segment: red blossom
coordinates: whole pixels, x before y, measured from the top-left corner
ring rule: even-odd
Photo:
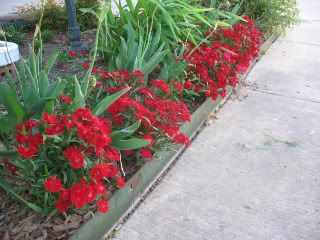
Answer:
[[[108,201],[106,199],[102,199],[102,200],[97,201],[97,204],[99,212],[103,213],[107,213],[109,209],[108,205]]]
[[[183,84],[184,89],[189,90],[193,88],[194,88],[194,84],[189,80],[187,80],[186,82],[185,80],[184,86]]]
[[[77,57],[78,55],[79,54],[75,51],[69,50],[68,51],[69,56],[73,57]]]
[[[57,135],[62,134],[65,130],[65,129],[64,125],[60,123],[55,123],[57,124],[52,124],[48,126],[45,130],[45,133],[48,135]]]
[[[84,63],[83,65],[82,63],[82,68],[86,70],[88,70],[90,67],[90,63]]]
[[[59,213],[63,213],[67,211],[70,207],[71,206],[71,202],[69,201],[65,201],[61,199],[59,199],[55,201],[55,205]]]
[[[71,104],[72,102],[72,100],[70,96],[67,96],[62,94],[59,96],[61,100],[62,101],[67,104]]]
[[[84,162],[85,156],[84,156],[79,148],[72,146],[63,151],[63,156],[69,160],[71,166],[75,169],[79,169],[83,167],[84,166]]]
[[[79,185],[81,184],[75,184],[71,187],[70,192],[70,199],[72,204],[77,208],[82,208],[87,202],[87,188],[84,186]]]
[[[72,120],[72,117],[70,115],[66,115],[62,114],[61,117],[61,124],[62,124],[69,130],[73,129],[75,126]]]
[[[96,87],[103,87],[103,83],[98,81],[96,83]]]
[[[28,136],[29,140],[29,144],[32,145],[37,146],[43,144],[43,135],[41,134],[33,134],[35,135],[30,135]]]
[[[120,187],[124,187],[125,185],[125,179],[121,177],[117,176],[116,177],[116,181],[118,186]]]
[[[152,158],[153,156],[153,152],[146,148],[141,148],[140,150],[140,154],[142,158]]]
[[[3,161],[6,167],[10,170],[12,174],[16,174],[17,172],[17,170],[15,166],[6,159],[3,159]]]
[[[57,115],[53,114],[49,114],[45,112],[43,112],[42,115],[42,121],[46,123],[47,124],[54,124],[58,123],[58,119]]]
[[[107,150],[106,150],[104,154],[104,156],[105,158],[110,160],[111,161],[120,161],[120,156],[121,158],[120,154],[119,150],[118,150],[115,148],[111,148]]]
[[[23,130],[27,132],[29,132],[32,128],[37,127],[40,125],[40,122],[37,121],[33,119],[29,119],[31,120],[28,120],[24,122],[19,123],[16,127],[16,128],[19,132],[23,132]]]
[[[25,158],[30,158],[36,155],[38,151],[36,147],[33,145],[26,146],[22,145],[19,145],[17,149],[18,150],[18,154]]]
[[[134,76],[139,77],[144,77],[145,75],[142,71],[138,70],[135,70],[133,73]]]
[[[178,93],[181,94],[183,90],[183,87],[181,83],[175,80],[172,80],[171,82],[174,87],[176,88]]]
[[[152,80],[151,82],[152,86],[153,86],[164,91],[166,94],[170,94],[170,87],[164,80],[160,80],[158,79],[156,80]]]
[[[107,190],[105,186],[102,182],[98,182],[94,184],[93,187],[95,189],[96,193],[100,194],[101,195],[105,195],[107,192]]]
[[[188,137],[184,134],[182,133],[180,133],[176,135],[173,139],[173,141],[177,144],[185,144],[186,147],[190,146],[190,141],[189,137]]]
[[[96,191],[94,185],[95,184],[90,184],[87,188],[87,199],[88,203],[91,203],[95,200],[96,196]]]
[[[44,182],[44,188],[49,192],[59,192],[59,190],[63,187],[62,183],[60,179],[56,177],[48,177]]]
[[[82,49],[79,53],[81,54],[79,55],[85,55],[89,54],[89,51],[83,50]]]
[[[70,194],[69,190],[63,189],[61,189],[59,193],[59,197],[60,199],[65,201],[70,200]]]
[[[90,170],[91,178],[93,179],[97,182],[101,181],[102,179],[108,175],[108,173],[109,165],[107,164],[97,164],[93,166]]]
[[[144,140],[148,140],[151,142],[146,146],[153,146],[154,144],[154,136],[150,134],[145,134],[140,138]]]

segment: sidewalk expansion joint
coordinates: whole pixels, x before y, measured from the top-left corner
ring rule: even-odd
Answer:
[[[259,93],[261,93],[275,96],[282,97],[296,100],[310,102],[315,103],[319,103],[320,105],[320,100],[307,99],[303,98],[296,97],[285,95],[269,92],[264,91],[256,89],[248,89]]]
[[[316,19],[309,19],[311,20],[307,19],[302,19],[301,22],[304,23],[309,23],[316,22],[320,22],[320,20]]]
[[[312,46],[320,47],[320,44],[306,42],[298,41],[283,40],[279,40],[279,42],[284,42],[291,43],[300,44]]]

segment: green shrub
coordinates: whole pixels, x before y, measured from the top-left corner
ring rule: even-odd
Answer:
[[[281,31],[285,31],[286,27],[297,23],[299,18],[299,11],[297,7],[296,0],[248,0],[243,6],[242,11],[248,15],[253,19],[255,19],[257,26],[261,28],[267,34],[272,32],[275,30],[277,31],[279,27]]]
[[[23,42],[26,36],[22,28],[18,28],[13,26],[9,26],[9,27],[1,29],[0,30],[0,40],[4,41],[5,40],[10,41],[8,42],[13,42],[19,45],[21,45]]]
[[[65,7],[64,2],[59,2],[56,0],[47,0],[45,4],[43,15],[42,28],[49,30],[66,31],[68,26],[67,12]],[[90,8],[95,7],[99,5],[99,0],[92,0],[88,1],[82,0],[78,0],[75,4],[77,12],[77,17],[79,25],[82,31],[83,30],[92,28],[96,28],[96,18],[93,16],[88,14],[84,14],[79,10],[82,8]],[[41,13],[41,4],[27,4],[18,8],[19,15],[24,19],[35,25],[39,21]]]
[[[192,2],[196,2],[201,4],[207,7],[216,7],[224,10],[228,10],[233,9],[236,5],[240,6],[238,13],[240,15],[247,15],[254,20],[258,28],[259,28],[268,35],[272,32],[277,31],[285,31],[286,27],[293,25],[297,23],[299,19],[299,12],[296,0],[244,0],[246,1],[238,0],[192,0]]]
[[[53,38],[54,32],[51,30],[43,30],[41,33],[42,38],[43,42],[47,42],[51,40]]]

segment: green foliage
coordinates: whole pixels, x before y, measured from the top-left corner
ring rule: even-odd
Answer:
[[[55,33],[51,30],[45,29],[47,30],[42,30],[41,34],[42,40],[43,42],[47,42],[51,40],[53,38],[54,34]]]
[[[129,24],[124,27],[127,31],[127,39],[120,37],[120,43],[119,47],[114,50],[111,57],[110,66],[111,69],[120,69],[127,70],[131,72],[135,70],[141,70],[145,75],[146,80],[148,75],[155,69],[168,53],[169,51],[164,49],[165,46],[163,42],[160,46],[161,26],[159,24],[157,31],[154,35],[151,33],[146,36],[141,30],[140,33],[134,30],[131,24]]]
[[[257,26],[264,32],[268,35],[269,34],[275,31],[278,32],[284,32],[287,26],[296,24],[299,20],[299,11],[296,0],[244,0],[246,1],[238,0],[192,0],[207,6],[211,6],[230,11],[232,7],[240,5],[241,6],[238,11],[238,14],[243,15],[247,15],[254,20]]]
[[[161,24],[162,31],[160,36],[161,42],[165,43],[167,47],[174,49],[177,45],[187,41],[197,42],[203,40],[203,32],[199,29],[200,25],[212,28],[219,26],[231,26],[225,21],[221,21],[221,17],[224,19],[232,19],[236,17],[234,14],[225,13],[214,8],[205,8],[198,5],[189,5],[186,1],[178,0],[138,0],[135,5],[132,0],[127,0],[125,5],[118,4],[119,13],[117,17],[110,11],[104,22],[104,27],[105,31],[104,35],[111,49],[120,42],[120,36],[124,36],[127,33],[125,27],[129,22],[137,32],[145,31],[146,33],[151,32],[155,32]],[[213,13],[209,18],[206,13]]]
[[[6,135],[11,130],[15,128],[15,125],[23,121],[32,117],[39,117],[44,110],[49,111],[53,109],[53,102],[63,90],[67,82],[59,79],[49,83],[48,76],[52,67],[56,60],[58,54],[53,54],[45,65],[42,64],[42,45],[40,41],[40,47],[36,54],[31,46],[29,46],[29,58],[26,60],[21,57],[16,77],[16,80],[10,72],[7,72],[8,83],[1,83],[0,90],[0,103],[4,105],[7,110],[0,115],[1,121],[0,132]],[[21,92],[21,95],[16,94]]]
[[[264,0],[256,1],[250,0],[245,3],[242,8],[242,11],[248,15],[253,19],[254,19],[258,27],[260,27],[264,32],[268,34],[280,28],[281,31],[285,31],[286,27],[297,23],[299,19],[299,11],[297,7],[296,0]]]
[[[80,29],[84,30],[85,29],[93,29],[97,27],[97,19],[93,16],[90,14],[85,14],[79,9],[86,8],[95,8],[99,6],[99,0],[76,0],[75,4],[76,6],[77,15],[78,23],[80,27]]]
[[[1,29],[0,27],[0,40],[5,41],[13,42],[19,45],[21,45],[25,39],[26,35],[23,29],[18,27],[11,26]]]
[[[66,31],[68,25],[66,7],[65,9],[64,1],[60,2],[56,0],[46,0],[43,13],[43,17],[42,26],[44,29],[51,30]],[[79,25],[82,30],[96,28],[97,22],[95,16],[83,14],[80,10],[82,8],[91,8],[95,7],[99,5],[99,0],[92,0],[88,1],[84,0],[79,0],[74,4],[76,5],[77,17]],[[26,5],[18,7],[19,14],[22,18],[35,25],[39,21],[41,14],[41,4],[26,4]]]

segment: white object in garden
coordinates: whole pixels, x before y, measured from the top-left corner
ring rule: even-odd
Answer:
[[[18,46],[17,44],[10,42],[0,41],[0,67],[2,67],[13,63],[19,60],[20,58],[20,56]]]
[[[126,1],[124,0],[112,0],[111,3],[111,8],[114,15],[118,15],[119,14],[119,10],[117,6],[117,3],[120,3],[122,7],[123,6],[127,5],[126,4]],[[135,6],[137,2],[137,0],[132,0],[132,2]]]

